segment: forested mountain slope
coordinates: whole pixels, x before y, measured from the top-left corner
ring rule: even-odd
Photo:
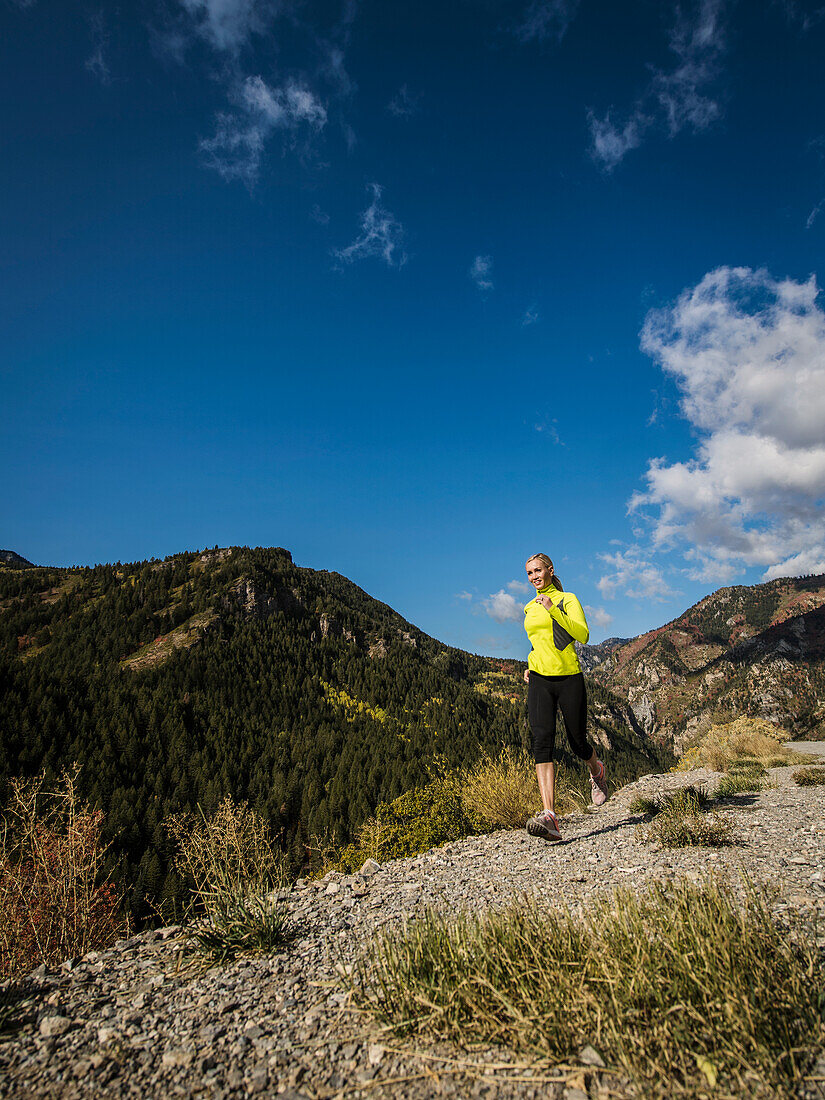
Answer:
[[[594,679],[631,706],[640,725],[656,741],[678,752],[712,722],[724,722],[740,716],[760,717],[786,729],[796,737],[821,738],[825,735],[825,575],[799,578],[784,578],[754,586],[725,587],[706,597],[673,622],[616,647],[593,671]]]
[[[218,548],[154,561],[73,569],[0,567],[0,777],[80,765],[82,791],[106,812],[106,829],[120,855],[133,906],[176,893],[164,818],[200,804],[208,814],[226,794],[249,803],[267,816],[297,863],[317,836],[346,841],[378,804],[427,779],[427,765],[439,754],[454,766],[471,762],[481,749],[521,743],[525,735],[523,663],[483,658],[440,644],[339,574],[296,567],[284,549]],[[613,770],[624,778],[655,769],[661,761],[627,710],[600,687],[593,695],[594,730],[601,745],[610,747]]]

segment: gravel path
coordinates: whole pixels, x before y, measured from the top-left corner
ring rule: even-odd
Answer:
[[[458,841],[418,857],[367,868],[362,876],[328,875],[323,881],[297,884],[289,899],[298,934],[288,948],[275,955],[244,960],[196,974],[177,974],[175,930],[148,932],[54,971],[37,970],[30,980],[35,993],[33,1015],[23,1028],[0,1041],[0,1097],[134,1098],[283,1096],[288,1100],[331,1100],[362,1096],[377,1100],[442,1096],[585,1100],[588,1083],[591,1096],[616,1096],[590,1067],[578,1065],[539,1072],[502,1050],[469,1053],[453,1047],[418,1047],[385,1038],[350,1006],[337,970],[378,926],[396,923],[430,905],[449,912],[468,906],[477,911],[531,893],[548,905],[583,905],[594,891],[611,891],[618,885],[641,889],[651,882],[683,875],[697,878],[712,869],[738,876],[740,870],[780,886],[777,908],[825,917],[825,832],[821,788],[797,788],[786,768],[770,773],[776,788],[730,800],[724,807],[735,822],[736,844],[728,848],[657,852],[635,836],[639,819],[628,812],[633,796],[703,781],[712,789],[720,776],[708,770],[646,777],[617,793],[600,811],[563,818],[564,844],[550,845],[514,830]],[[801,1095],[822,1097],[813,1081]],[[811,743],[814,752],[825,752],[825,743]],[[825,1080],[825,1059],[815,1072]]]

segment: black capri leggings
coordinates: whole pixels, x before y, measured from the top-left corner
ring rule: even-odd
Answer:
[[[586,738],[586,720],[587,702],[583,673],[561,676],[545,676],[530,670],[528,687],[528,712],[533,741],[533,753],[536,764],[553,762],[556,730],[557,708],[561,708],[571,748],[576,755],[583,760],[590,760],[593,750]]]

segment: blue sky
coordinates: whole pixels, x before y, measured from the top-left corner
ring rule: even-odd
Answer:
[[[476,651],[523,656],[523,561],[542,549],[589,610],[593,639],[638,633],[668,620],[716,586],[825,570],[825,317],[819,289],[825,234],[825,7],[789,1],[602,4],[585,0],[460,0],[452,5],[276,0],[160,0],[112,8],[34,0],[4,0],[0,12],[4,150],[0,179],[3,519],[0,544],[44,565],[133,560],[220,544],[285,545],[299,564],[341,571],[435,637]]]

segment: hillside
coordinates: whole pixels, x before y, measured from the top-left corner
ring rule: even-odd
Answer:
[[[246,800],[267,817],[297,866],[319,842],[346,842],[377,805],[426,780],[428,765],[438,755],[455,767],[474,761],[481,749],[521,743],[525,736],[523,663],[483,658],[440,644],[339,574],[297,567],[286,550],[236,547],[175,555],[163,561],[112,564],[80,569],[0,569],[0,777],[58,771],[78,761],[83,793],[106,811],[107,836],[113,840],[133,909],[142,913],[146,901],[177,897],[165,823],[169,815],[200,806],[209,814],[225,795]],[[629,709],[598,685],[591,698],[595,737],[609,754],[613,775],[627,779],[665,760],[651,746]]]
[[[825,738],[825,575],[800,578],[785,578],[750,587],[740,586],[722,588],[697,603],[673,622],[619,645],[593,670],[593,678],[631,707],[643,731],[661,745],[673,748],[678,754],[689,741],[713,722],[728,721],[741,715],[759,717],[784,728],[793,737]]]
[[[297,935],[283,950],[203,970],[176,968],[176,929],[146,932],[59,970],[36,970],[31,982],[35,1002],[25,1025],[0,1046],[0,1095],[11,1098],[67,1098],[184,1095],[335,1097],[364,1093],[379,1100],[427,1100],[435,1095],[494,1096],[502,1100],[562,1100],[577,1096],[639,1097],[615,1065],[601,1073],[601,1058],[578,1057],[580,1038],[562,1065],[501,1045],[436,1043],[386,1032],[355,1008],[340,974],[382,927],[397,927],[433,908],[444,914],[485,913],[525,895],[547,911],[591,912],[596,900],[622,888],[640,895],[669,881],[697,880],[712,868],[735,885],[744,869],[753,881],[777,888],[772,903],[777,917],[800,916],[821,932],[825,909],[821,870],[825,857],[820,788],[795,786],[786,768],[770,772],[776,788],[727,800],[724,811],[733,826],[732,843],[722,848],[657,849],[639,836],[640,815],[631,811],[633,798],[701,781],[714,788],[720,777],[708,771],[649,776],[617,794],[597,813],[569,815],[562,823],[568,844],[548,845],[517,829],[464,839],[412,858],[375,865],[352,877],[334,873],[314,882],[298,881],[287,897]],[[794,1094],[813,1097],[825,1066],[825,1055],[816,1068],[804,1066],[812,1090]],[[697,1030],[683,1013],[680,1033],[689,1040]],[[597,1052],[603,1049],[595,1019],[589,1038]]]

